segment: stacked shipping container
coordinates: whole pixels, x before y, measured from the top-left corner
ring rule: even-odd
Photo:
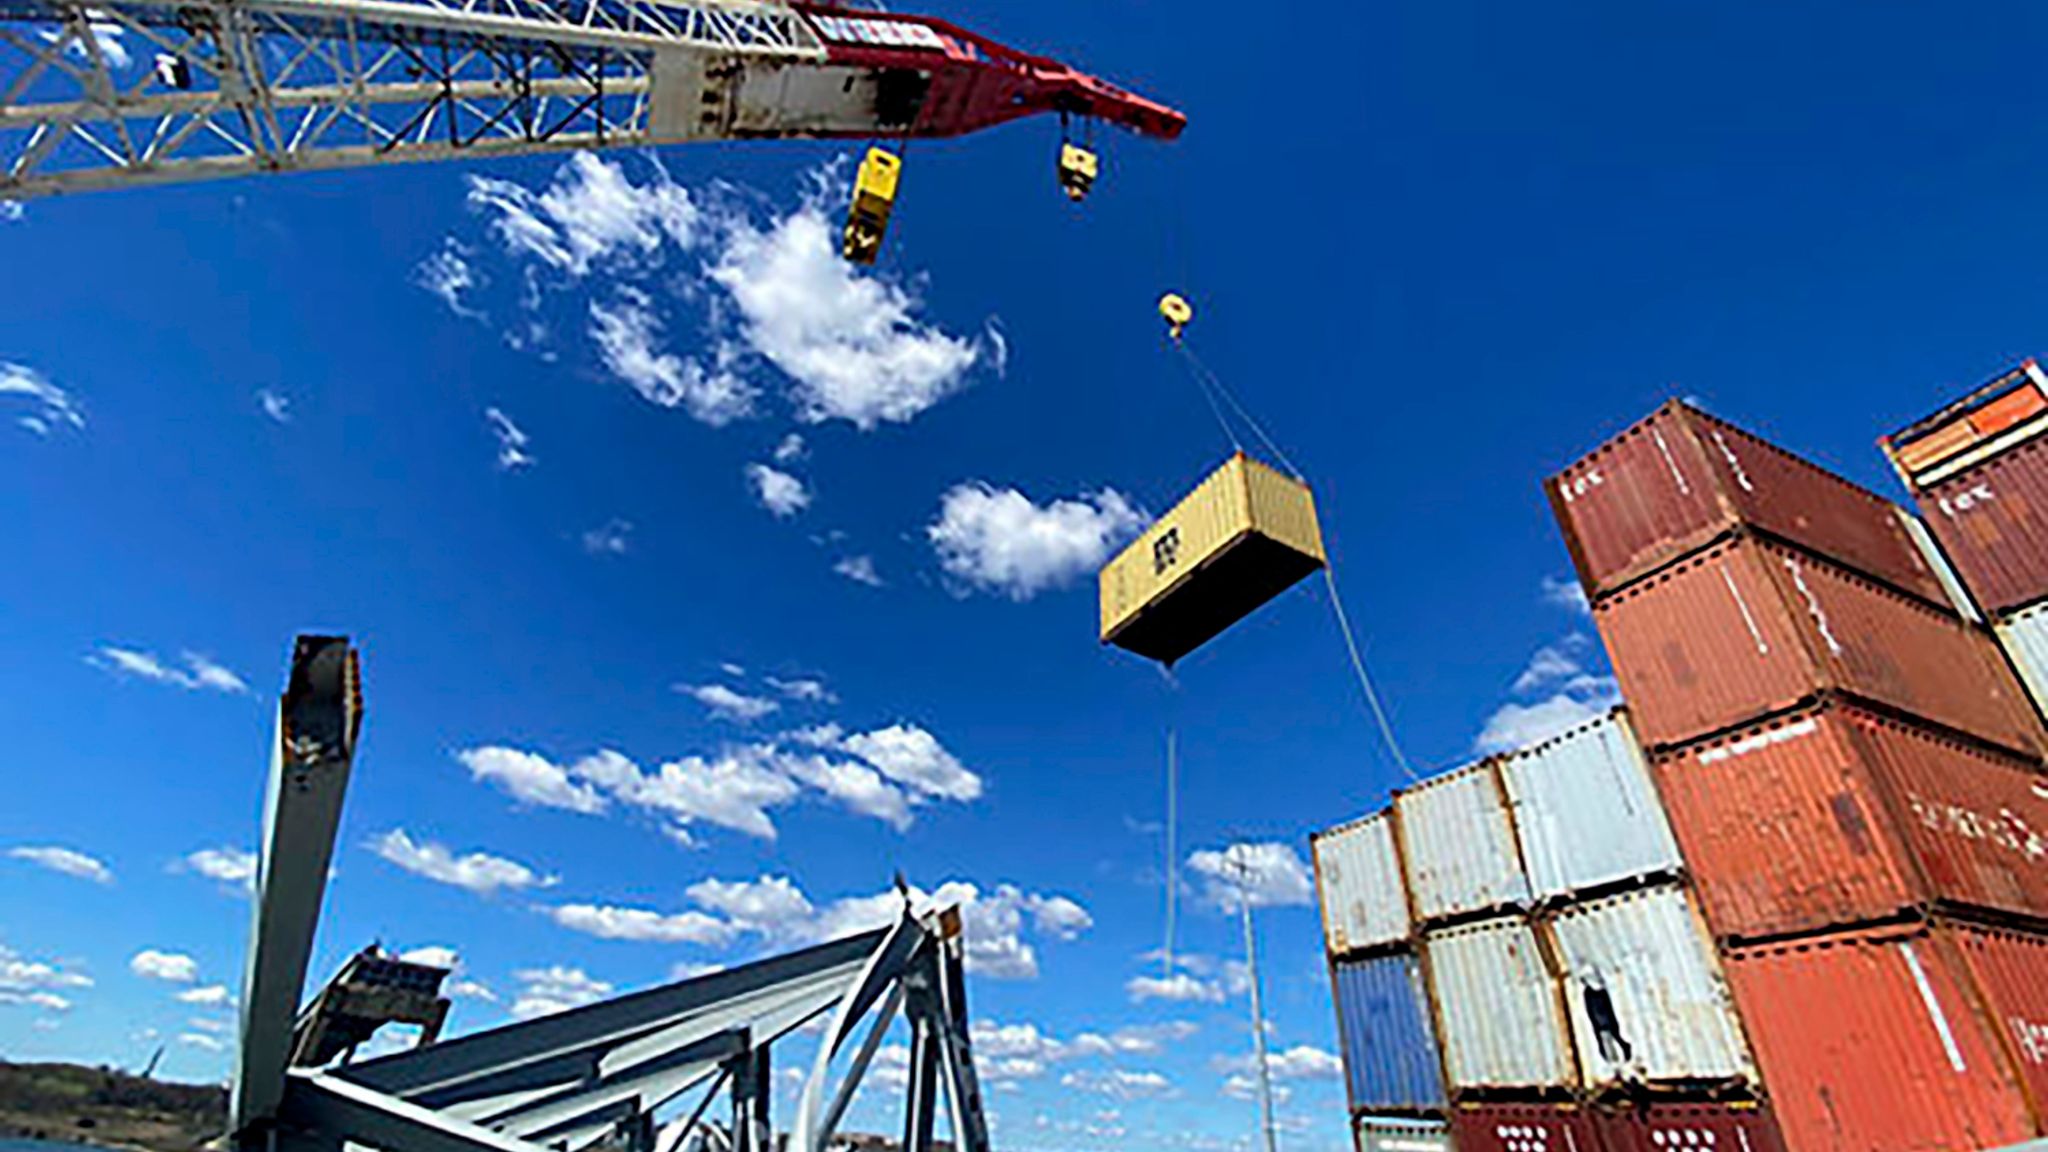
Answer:
[[[2019,1042],[2048,994],[2048,945],[2027,930],[2048,923],[2047,791],[2036,773],[2045,733],[2016,676],[1914,520],[1887,501],[1734,427],[1674,401],[1552,479],[1549,491],[1620,683],[1653,760],[1655,782],[1719,949],[1780,1123],[1793,1152],[1992,1147],[2034,1132],[2028,1098],[2042,1098]],[[1676,917],[1637,897],[1644,932]]]
[[[1711,942],[1683,878],[1678,849],[1626,713],[1618,711],[1551,740],[1436,777],[1397,794],[1391,808],[1312,838],[1357,1140],[1361,1150],[1415,1137],[1413,1122],[1445,1124],[1462,1149],[1601,1148],[1608,1128],[1627,1150],[1673,1125],[1744,1139],[1770,1125],[1756,1108],[1688,1104],[1683,1114],[1667,1110],[1687,1090],[1744,1098],[1755,1071]],[[1759,1134],[1751,1144],[1760,1151],[1777,1146]]]

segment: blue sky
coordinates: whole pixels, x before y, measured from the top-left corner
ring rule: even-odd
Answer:
[[[369,713],[316,967],[370,941],[460,953],[459,1029],[793,944],[870,917],[893,871],[974,906],[975,1005],[1005,1148],[1235,1147],[1254,1125],[1231,1080],[1248,1045],[1234,922],[1204,870],[1233,842],[1261,847],[1260,926],[1289,1147],[1343,1146],[1332,1017],[1301,859],[1309,831],[1380,804],[1401,778],[1378,749],[1321,590],[1299,589],[1164,677],[1095,641],[1091,566],[1228,449],[1161,337],[1151,301],[1172,286],[1196,299],[1194,341],[1311,477],[1344,592],[1412,758],[1434,768],[1598,704],[1610,689],[1571,597],[1539,479],[1671,394],[1685,394],[1893,495],[1873,438],[2040,347],[2044,103],[2028,55],[2048,15],[2010,5],[1959,13],[1836,7],[1400,4],[1256,13],[1139,3],[1004,5],[964,0],[941,13],[1013,43],[1065,57],[1186,109],[1190,131],[1170,147],[1113,139],[1097,196],[1076,210],[1054,190],[1049,123],[911,149],[898,227],[879,271],[854,276],[828,256],[845,149],[782,144],[331,174],[40,201],[1,221],[0,377],[0,764],[0,1053],[135,1064],[168,1042],[167,1075],[214,1079],[245,928],[235,855],[253,846],[271,712],[294,630],[344,630],[363,646]],[[1183,750],[1181,969],[1162,977],[1162,741],[1174,724]]]

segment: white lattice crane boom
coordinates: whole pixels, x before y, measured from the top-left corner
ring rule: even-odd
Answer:
[[[1186,123],[1180,113],[1050,60],[1018,52],[936,18],[749,0],[0,0],[0,199],[258,173],[542,151],[739,139],[950,137],[1043,111],[1096,117],[1157,138],[1175,137]]]

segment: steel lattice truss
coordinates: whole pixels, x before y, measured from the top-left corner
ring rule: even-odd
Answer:
[[[782,4],[737,0],[109,0],[89,5],[58,0],[0,0],[0,199],[118,186],[399,161],[628,145],[721,134],[717,107],[662,114],[651,98],[658,69],[711,78],[748,60],[820,61],[826,52],[802,16]]]

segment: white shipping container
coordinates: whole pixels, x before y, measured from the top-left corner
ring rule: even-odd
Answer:
[[[2000,621],[1996,627],[1997,637],[2017,669],[2036,708],[2048,713],[2048,603],[2042,603],[2021,610]]]
[[[1500,759],[1498,765],[1533,892],[1538,899],[1552,898],[1651,873],[1676,873],[1683,861],[1626,711],[1618,708],[1603,717]]]
[[[1432,996],[1440,1023],[1447,1075],[1453,1089],[1571,1087],[1577,1079],[1556,982],[1541,953],[1536,933],[1524,917],[1515,915],[1438,930],[1425,935],[1425,952]]]
[[[1327,947],[1331,955],[1341,955],[1370,946],[1406,939],[1412,928],[1390,812],[1385,810],[1312,836],[1314,864]]]
[[[1527,904],[1530,894],[1502,790],[1490,763],[1483,762],[1420,783],[1397,794],[1395,805],[1414,915],[1425,922],[1450,915]]]
[[[1358,1115],[1354,1120],[1355,1149],[1359,1152],[1454,1152],[1446,1121],[1368,1115]]]
[[[1550,922],[1583,1082],[1589,1086],[1755,1081],[1756,1070],[1711,940],[1681,885],[1671,883],[1564,907]]]

